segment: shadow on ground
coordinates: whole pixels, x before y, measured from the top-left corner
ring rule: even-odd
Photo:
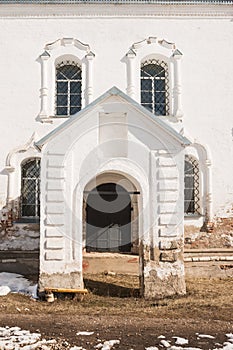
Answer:
[[[87,279],[84,279],[84,284],[87,289],[94,294],[101,296],[119,297],[123,298],[132,297],[139,297],[140,295],[139,288],[130,288],[107,282],[97,281],[89,278],[85,278]]]

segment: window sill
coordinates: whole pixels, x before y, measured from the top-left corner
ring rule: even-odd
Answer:
[[[15,223],[20,223],[18,224],[23,223],[34,223],[39,224],[40,222],[40,218],[33,218],[27,217],[29,218],[25,217],[22,217],[24,218],[21,218],[15,221]]]
[[[61,119],[73,117],[70,115],[53,115],[55,116],[51,116],[48,118],[57,119],[61,118]]]
[[[193,219],[197,218],[197,219],[205,216],[201,214],[184,214],[184,218],[192,218],[190,219],[195,218]]]

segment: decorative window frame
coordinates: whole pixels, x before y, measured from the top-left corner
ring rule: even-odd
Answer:
[[[169,82],[169,114],[166,116],[160,116],[176,122],[182,120],[183,115],[181,103],[181,81],[180,62],[183,55],[176,47],[176,45],[163,39],[161,40],[155,37],[150,37],[139,42],[134,43],[126,55],[127,75],[127,88],[126,90],[128,95],[140,103],[141,99],[140,92],[140,78],[141,64],[147,60],[153,59],[163,61],[168,64]]]
[[[41,154],[35,146],[36,135],[34,132],[33,134],[27,143],[18,147],[14,148],[7,156],[5,166],[5,170],[8,176],[7,196],[6,201],[6,205],[8,209],[13,211],[14,217],[18,218],[19,216],[20,205],[21,187],[21,164],[29,159],[37,158],[41,159]]]
[[[213,214],[212,191],[212,171],[211,167],[212,165],[210,153],[208,147],[196,142],[195,142],[186,148],[185,149],[185,155],[190,157],[194,159],[198,162],[199,170],[199,214],[192,214],[184,215],[185,224],[198,226],[202,226],[205,223],[213,221]]]
[[[201,194],[201,183],[202,185],[203,181],[201,181],[201,176],[199,160],[189,154],[186,154],[185,157],[185,162],[188,162],[192,164],[197,171],[197,173],[196,174],[194,169],[193,180],[194,184],[193,182],[194,188],[193,186],[194,194],[194,206],[197,208],[194,208],[194,212],[192,213],[190,212],[188,213],[184,211],[184,215],[189,217],[192,216],[200,216],[203,208],[202,201],[203,196]],[[184,179],[186,178],[186,174],[184,171]],[[198,179],[195,179],[195,177],[198,177]],[[185,186],[184,184],[184,189],[186,189]],[[185,199],[185,194],[184,196],[184,201]],[[194,192],[197,191],[197,193]]]
[[[40,56],[41,70],[41,87],[40,91],[41,105],[40,112],[38,118],[40,122],[53,122],[53,118],[63,118],[55,115],[56,92],[56,88],[55,84],[56,80],[56,65],[65,60],[70,60],[79,64],[82,70],[82,108],[88,105],[93,99],[93,60],[95,56],[88,44],[85,44],[74,38],[62,38],[46,45],[45,50]]]

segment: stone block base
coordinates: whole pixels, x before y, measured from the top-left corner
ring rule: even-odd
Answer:
[[[72,272],[70,273],[52,273],[54,274],[41,273],[39,277],[39,284],[38,286],[39,292],[43,292],[45,287],[50,288],[54,288],[75,289],[84,289],[82,273],[80,272]]]
[[[186,294],[186,289],[184,271],[184,267],[183,262],[179,261],[172,263],[166,262],[164,263],[160,262],[159,264],[154,262],[155,261],[151,261],[146,263],[144,267],[144,271],[143,292],[144,298],[150,300],[156,299],[160,299],[176,295],[182,295]]]

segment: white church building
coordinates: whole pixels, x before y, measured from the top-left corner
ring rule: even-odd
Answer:
[[[147,299],[185,293],[185,275],[183,257],[184,225],[209,228],[216,219],[233,215],[233,0],[227,0],[102,0],[0,0],[0,63],[1,80],[0,197],[1,229],[16,228],[22,236],[27,229],[33,231],[39,223],[40,237],[40,266],[39,289],[52,288],[83,288],[83,256],[106,253],[138,255],[141,294]]]

